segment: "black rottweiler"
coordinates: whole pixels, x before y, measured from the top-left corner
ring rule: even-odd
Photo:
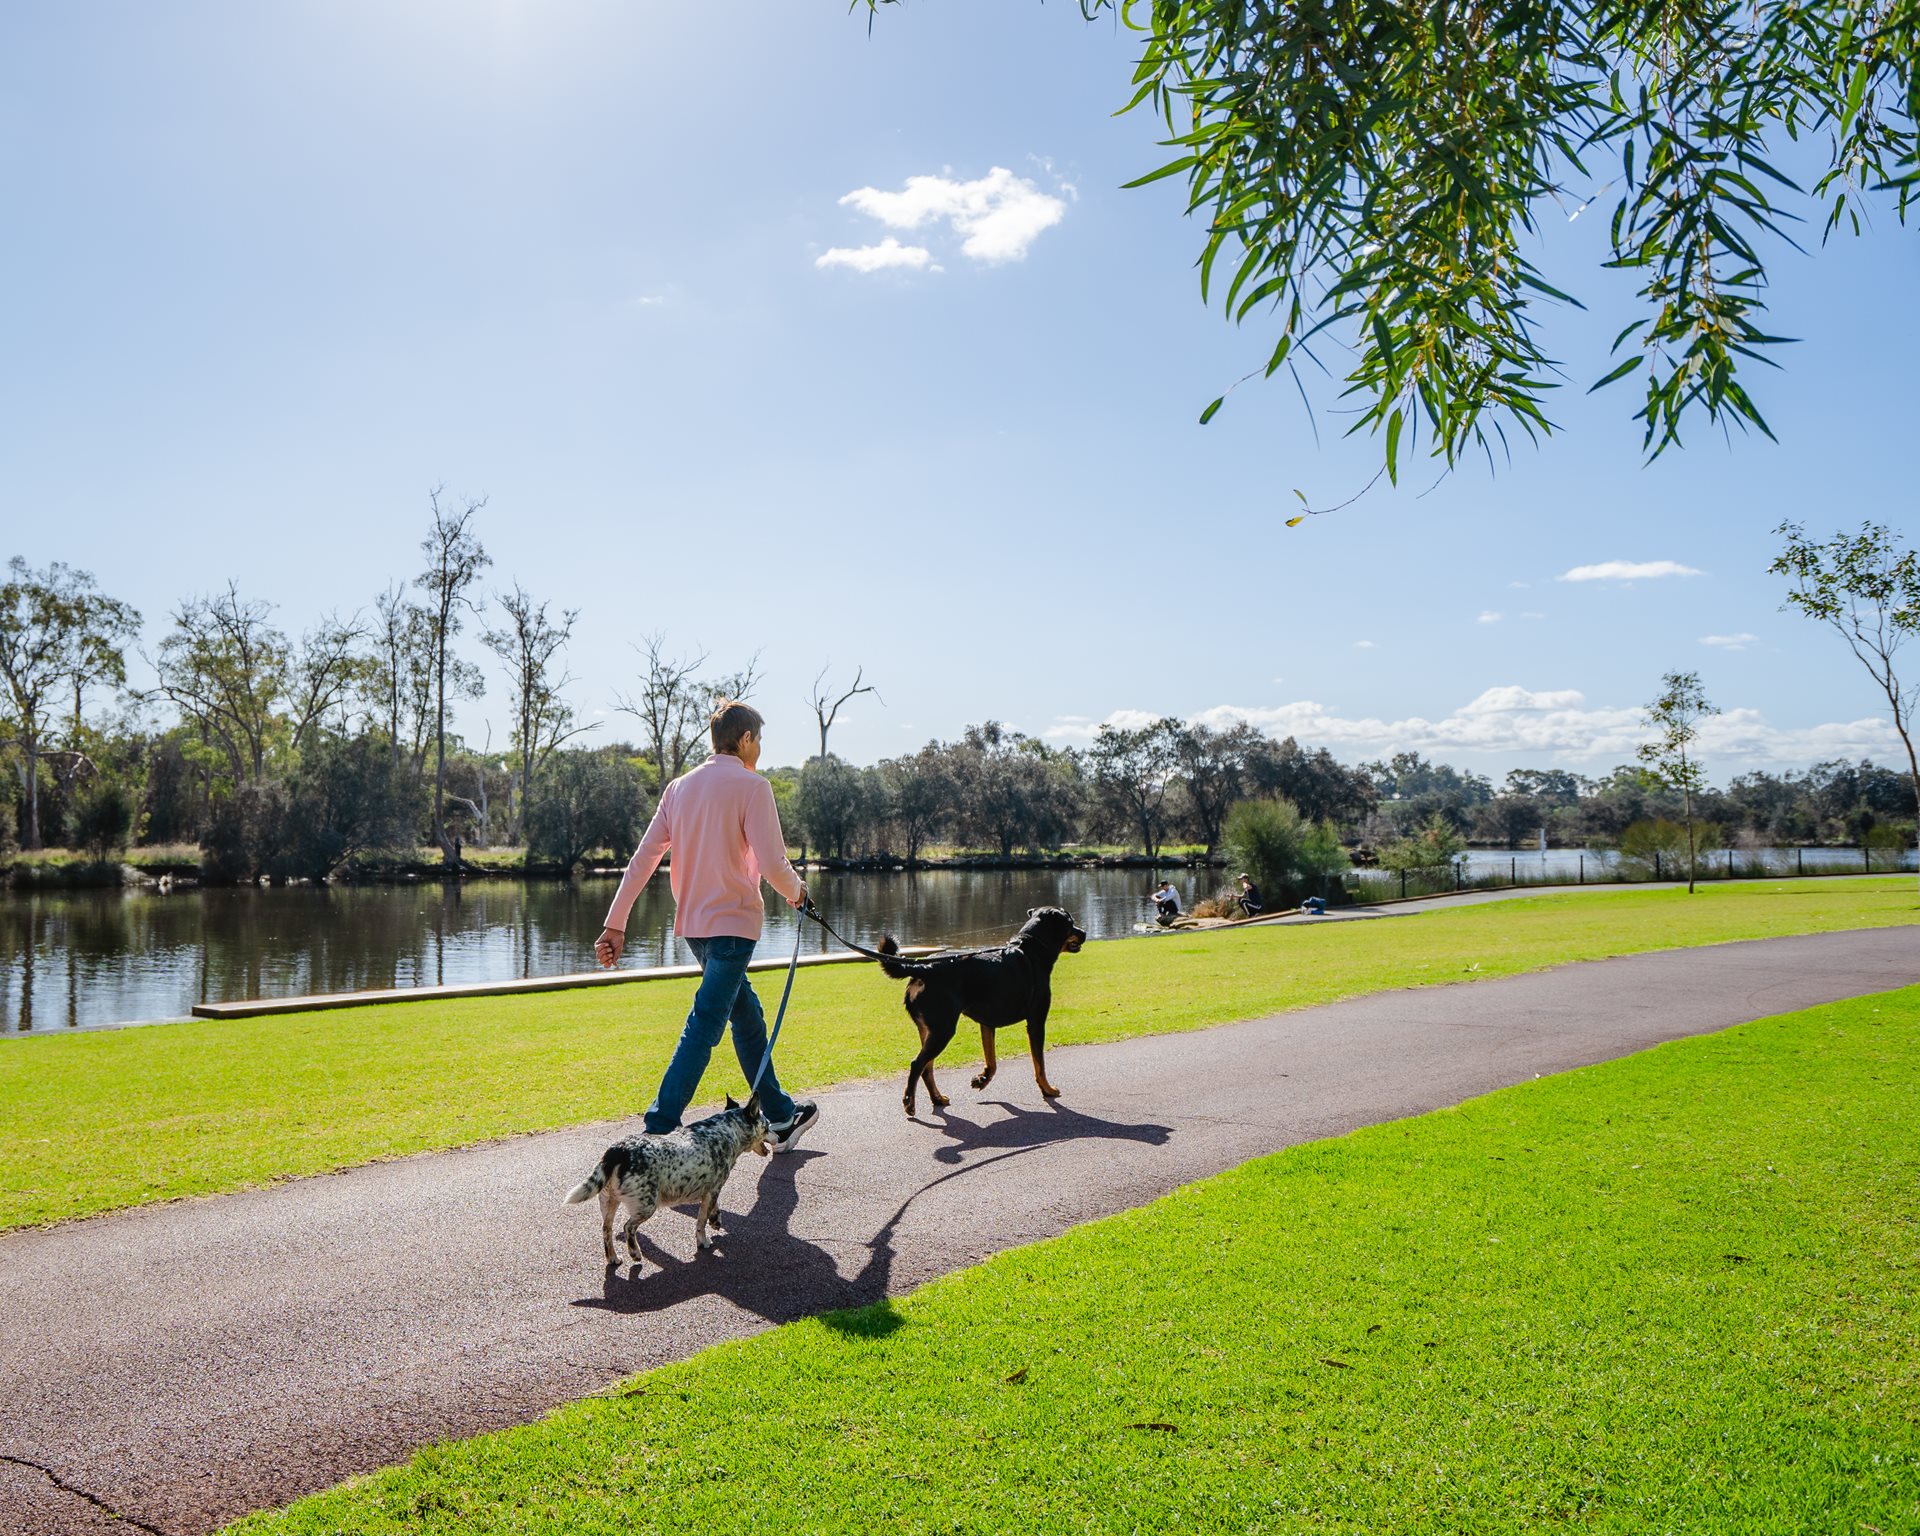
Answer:
[[[1045,1026],[1051,1000],[1050,976],[1059,953],[1079,951],[1087,937],[1064,909],[1049,907],[1030,910],[1027,921],[1007,945],[994,949],[914,960],[887,958],[880,965],[890,978],[910,978],[903,1004],[919,1030],[923,1046],[912,1062],[903,1101],[907,1114],[915,1114],[917,1086],[923,1077],[932,1103],[941,1108],[950,1102],[936,1087],[931,1064],[950,1043],[962,1013],[980,1023],[985,1066],[971,1086],[984,1089],[996,1072],[995,1030],[1025,1020],[1036,1081],[1044,1098],[1060,1095],[1046,1077],[1044,1065]],[[898,947],[890,936],[882,938],[878,950],[892,957]]]

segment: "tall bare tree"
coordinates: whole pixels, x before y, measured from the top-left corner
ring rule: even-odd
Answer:
[[[704,650],[689,658],[668,656],[664,632],[654,632],[635,647],[646,663],[640,689],[636,695],[615,694],[616,707],[640,721],[647,749],[659,773],[661,786],[682,774],[700,742],[712,710],[722,699],[745,700],[759,684],[759,656],[756,652],[743,670],[705,681],[698,674],[709,658]]]
[[[4,685],[5,718],[20,753],[19,769],[24,794],[26,847],[37,850],[42,844],[39,816],[38,779],[41,760],[54,754],[47,744],[55,707],[71,691],[74,709],[72,753],[78,753],[82,699],[87,687],[104,683],[117,687],[126,681],[123,648],[137,630],[139,615],[133,608],[99,592],[92,574],[55,562],[43,571],[34,571],[17,555],[8,563],[9,579],[0,586],[0,684]]]
[[[452,655],[451,642],[462,626],[463,611],[478,614],[481,606],[467,595],[491,560],[473,531],[473,521],[486,504],[486,498],[468,499],[457,513],[441,505],[443,486],[430,491],[432,522],[421,547],[429,562],[416,580],[425,595],[430,629],[434,686],[435,775],[432,830],[436,842],[449,863],[454,859],[454,848],[445,826],[446,718],[448,696],[478,698],[484,691],[484,680],[477,668]]]
[[[842,706],[860,694],[873,693],[879,698],[875,685],[863,685],[863,667],[857,667],[852,685],[829,704],[825,682],[831,662],[816,676],[808,699],[816,717],[819,734],[819,758],[824,761],[828,755],[828,734]]]
[[[549,619],[547,602],[537,602],[516,582],[511,594],[497,594],[497,602],[509,620],[504,626],[483,632],[482,640],[507,668],[514,725],[514,745],[520,759],[516,793],[509,807],[508,842],[517,841],[535,778],[552,752],[567,740],[595,728],[597,724],[577,725],[572,707],[561,694],[575,680],[560,667],[560,654],[570,638],[579,610],[562,610],[557,620]]]
[[[1893,725],[1907,753],[1916,809],[1916,837],[1920,839],[1920,763],[1913,738],[1915,703],[1913,684],[1900,676],[1895,658],[1905,641],[1920,633],[1920,549],[1899,550],[1889,527],[1868,521],[1857,534],[1836,533],[1823,544],[1808,539],[1802,526],[1785,522],[1774,531],[1786,538],[1786,548],[1768,569],[1792,582],[1786,605],[1836,630],[1887,697]]]

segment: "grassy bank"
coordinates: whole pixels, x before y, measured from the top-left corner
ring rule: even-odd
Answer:
[[[1912,1195],[1920,1172],[1920,988],[1750,1024],[1277,1155],[929,1286],[905,1300],[790,1326],[653,1373],[524,1429],[430,1449],[407,1465],[233,1528],[266,1533],[639,1533],[695,1530],[1523,1532],[1569,1523],[1593,1532],[1910,1532],[1920,1525],[1920,1234]]]
[[[390,1156],[637,1113],[651,1095],[691,998],[685,981],[577,992],[418,1003],[0,1042],[0,1228],[51,1221],[174,1196],[214,1193]],[[1375,991],[1499,976],[1581,959],[1723,941],[1920,921],[1920,903],[1906,880],[1755,883],[1684,892],[1619,889],[1530,898],[1409,918],[1308,927],[1273,927],[1102,943],[1061,961],[1048,1043],[1058,1045],[1181,1030]],[[905,1070],[911,1033],[899,1009],[898,988],[867,967],[831,967],[802,976],[781,1050],[782,1078],[798,1087]],[[714,1097],[736,1084],[717,1061],[706,1087]]]

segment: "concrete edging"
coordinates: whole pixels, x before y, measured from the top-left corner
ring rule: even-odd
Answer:
[[[550,977],[418,987],[193,1005],[191,1012],[196,1018],[231,1019],[374,1005],[537,993],[661,980],[698,978],[702,973],[698,965],[679,965],[620,971],[579,973]],[[869,962],[866,957],[847,950],[800,957],[799,967]],[[790,960],[768,959],[751,962],[748,971],[785,970]],[[937,946],[908,946],[899,951],[903,957],[918,957],[940,952]]]

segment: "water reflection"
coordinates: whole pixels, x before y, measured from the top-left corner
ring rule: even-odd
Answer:
[[[616,882],[598,877],[573,883],[495,880],[372,887],[33,893],[0,896],[0,1034],[77,1028],[184,1015],[194,1003],[555,975],[592,969],[591,948]],[[908,943],[985,944],[1011,932],[1031,906],[1066,905],[1095,939],[1125,933],[1150,913],[1148,873],[1129,870],[813,874],[809,884],[836,927],[856,942],[871,943],[886,931]],[[684,963],[692,957],[671,935],[671,900],[663,878],[651,883],[630,917],[626,966]],[[789,953],[797,918],[771,896],[762,956]],[[1218,871],[1173,871],[1185,901],[1209,894],[1222,882]],[[803,954],[838,947],[810,922],[801,936]]]

